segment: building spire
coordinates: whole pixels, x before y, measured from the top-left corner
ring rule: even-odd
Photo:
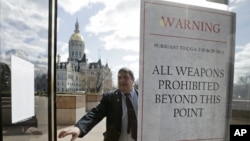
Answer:
[[[79,26],[78,19],[77,19],[75,24],[75,28],[74,32],[77,33],[81,32],[79,30]]]
[[[101,58],[101,52],[99,47],[98,52],[98,56],[100,60]]]

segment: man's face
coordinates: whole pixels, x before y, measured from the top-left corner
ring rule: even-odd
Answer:
[[[132,89],[134,80],[133,82],[133,80],[129,74],[125,72],[120,72],[118,75],[118,86],[121,91],[125,93],[129,93]]]

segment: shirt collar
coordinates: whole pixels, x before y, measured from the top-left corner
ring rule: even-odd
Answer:
[[[133,89],[129,92],[131,96],[132,97],[133,97],[135,93],[136,93],[134,88],[131,88]],[[125,96],[123,92],[122,91],[122,95],[124,95]]]

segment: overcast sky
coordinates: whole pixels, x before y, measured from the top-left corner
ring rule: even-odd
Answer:
[[[134,71],[136,79],[138,79],[139,71],[139,29],[140,23],[139,19],[140,13],[140,0],[58,0],[58,34],[57,51],[62,57],[63,61],[66,61],[68,54],[68,42],[74,31],[76,19],[78,19],[80,28],[80,32],[84,38],[87,57],[90,62],[96,62],[101,58],[103,64],[108,63],[115,77],[119,68],[125,66],[130,68]],[[1,20],[0,25],[1,31],[1,40],[0,51],[3,57],[9,49],[22,49],[29,54],[29,59],[34,61],[45,62],[47,58],[48,22],[48,2],[43,0],[1,0],[0,9]],[[250,75],[250,40],[249,36],[250,30],[250,8],[250,0],[229,0],[229,11],[233,11],[237,14],[236,29],[235,77]]]

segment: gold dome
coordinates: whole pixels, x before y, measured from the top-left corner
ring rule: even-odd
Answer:
[[[79,33],[75,33],[71,35],[70,41],[75,40],[81,41],[84,42],[84,40],[81,34]]]

